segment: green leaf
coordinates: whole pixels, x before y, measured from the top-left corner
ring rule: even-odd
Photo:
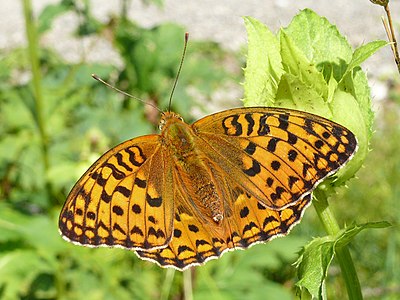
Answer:
[[[248,45],[247,64],[244,70],[245,81],[244,84],[244,92],[245,96],[244,103],[246,106],[255,105],[264,105],[268,106],[273,103],[277,90],[281,75],[283,74],[283,68],[280,55],[279,42],[275,36],[264,24],[253,18],[245,16],[244,20],[248,36]]]
[[[0,277],[1,295],[2,299],[16,299],[18,294],[20,296],[26,292],[32,284],[37,276],[42,273],[50,273],[53,271],[51,267],[45,263],[45,261],[39,256],[35,250],[26,249],[24,250],[17,250],[2,254],[0,258]]]
[[[341,35],[336,26],[332,25],[327,19],[318,15],[310,9],[305,9],[295,16],[289,26],[285,30],[286,34],[290,37],[293,42],[302,52],[311,63],[315,64],[318,69],[325,74],[327,79],[332,73],[338,82],[339,81],[352,57],[352,49],[345,37]]]
[[[353,54],[350,46],[347,41],[338,31],[336,27],[310,10],[306,9],[296,16],[288,27],[280,31],[280,47],[275,46],[276,38],[263,24],[251,18],[245,18],[247,31],[249,36],[248,59],[248,66],[245,70],[245,105],[255,105],[276,106],[284,108],[293,108],[313,113],[330,119],[352,130],[359,142],[359,149],[354,159],[329,182],[339,185],[351,178],[362,165],[368,152],[368,147],[372,129],[373,114],[371,108],[370,93],[365,74],[359,69],[358,65],[380,48],[387,44],[381,41],[373,42],[359,48]],[[269,57],[264,53],[273,53],[282,69],[280,69],[279,78],[270,72],[270,64]]]
[[[315,89],[311,89],[297,77],[291,74],[287,73],[282,76],[278,89],[276,97],[274,104],[279,107],[291,108],[300,110],[304,110],[308,112],[317,114],[322,115],[327,118],[332,118],[332,113],[328,105]]]
[[[310,243],[305,246],[299,258],[296,263],[298,268],[298,274],[299,280],[295,285],[301,289],[299,290],[306,289],[312,295],[313,299],[323,299],[323,289],[324,281],[327,275],[327,271],[331,262],[332,262],[334,255],[333,241],[331,237],[327,236],[325,237],[313,239]]]
[[[391,225],[387,222],[383,221],[384,222],[371,222],[363,224],[350,226],[342,230],[335,236],[327,236],[320,238],[316,238],[304,247],[299,258],[296,263],[298,269],[297,271],[299,280],[295,285],[301,290],[306,289],[311,295],[313,299],[327,299],[324,290],[324,282],[327,276],[327,271],[334,257],[335,252],[338,247],[342,247],[346,245],[360,232],[365,229],[372,228],[385,228]]]
[[[350,243],[353,238],[363,230],[366,229],[374,229],[387,228],[391,226],[390,222],[384,221],[381,221],[377,222],[370,222],[362,224],[355,224],[340,231],[337,235],[335,243],[335,247],[342,247]]]
[[[377,51],[378,50],[383,47],[389,44],[388,42],[381,40],[377,40],[379,41],[373,41],[367,44],[361,46],[356,49],[353,54],[350,62],[348,65],[345,73],[344,76],[349,72],[351,72],[354,68],[358,66]]]
[[[300,80],[310,89],[314,90],[326,101],[328,97],[328,88],[327,83],[324,78],[321,72],[317,70],[316,65],[308,60],[308,59],[300,50],[286,33],[285,30],[281,30],[280,33],[281,50],[282,60],[285,72],[286,72],[295,76]]]
[[[333,120],[341,124],[349,129],[355,134],[358,141],[358,149],[354,157],[341,169],[334,175],[335,180],[332,184],[339,186],[349,179],[353,177],[355,173],[359,170],[363,163],[369,150],[368,149],[368,131],[362,111],[355,98],[349,93],[344,92],[339,89],[337,89],[334,95],[334,100],[329,104],[334,117]]]

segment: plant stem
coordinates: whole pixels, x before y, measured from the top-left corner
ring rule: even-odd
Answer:
[[[39,133],[41,144],[42,159],[44,172],[45,188],[48,199],[50,199],[50,194],[51,190],[49,182],[46,175],[49,169],[48,142],[47,132],[46,132],[44,116],[43,98],[42,87],[42,78],[40,70],[40,66],[38,50],[38,36],[36,23],[35,23],[30,0],[23,0],[23,9],[24,13],[26,34],[28,45],[28,55],[31,66],[34,103],[34,108],[32,112],[34,120],[35,120]]]
[[[162,285],[160,296],[160,300],[166,300],[170,298],[170,293],[174,277],[176,271],[173,269],[169,268],[166,270],[165,279]]]
[[[389,5],[388,2],[385,6],[384,4],[384,9],[387,15],[387,19],[389,24],[387,24],[387,20],[382,17],[383,24],[389,40],[391,43],[391,47],[394,57],[394,59],[398,69],[399,74],[400,72],[400,58],[398,50],[397,41],[396,39],[390,11]]]
[[[399,73],[400,71],[400,59],[398,50],[397,43],[395,35],[394,28],[392,23],[391,12],[390,14],[389,4],[387,4],[384,8],[387,15],[391,35],[391,39],[390,40],[393,44],[392,43],[392,48],[396,64],[398,68]]]
[[[192,280],[192,270],[190,269],[183,271],[183,283],[184,299],[187,300],[193,300]]]
[[[360,283],[358,278],[357,273],[348,248],[346,245],[342,247],[335,247],[335,253],[337,258],[340,266],[343,278],[345,282],[348,296],[350,300],[356,300],[363,299]],[[341,230],[332,212],[329,207],[326,194],[324,191],[317,189],[314,194],[317,200],[313,202],[317,213],[326,231],[330,235],[335,235]]]

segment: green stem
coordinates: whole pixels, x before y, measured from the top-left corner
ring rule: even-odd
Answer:
[[[359,300],[363,299],[361,291],[361,287],[354,264],[347,246],[339,247],[335,248],[335,253],[340,266],[343,278],[345,282],[348,296],[350,300]],[[341,230],[330,208],[327,200],[327,196],[324,191],[317,189],[314,194],[317,200],[313,202],[317,213],[326,231],[330,235],[335,235]]]
[[[31,66],[34,101],[34,111],[32,112],[38,129],[41,142],[42,154],[42,159],[45,177],[45,188],[48,199],[50,199],[50,190],[51,192],[50,184],[46,175],[49,169],[48,142],[47,132],[46,132],[44,116],[43,98],[42,87],[42,78],[40,70],[40,66],[38,50],[38,36],[37,27],[33,15],[31,1],[29,0],[23,0],[23,7],[25,22],[25,26],[28,45],[28,55]]]
[[[160,300],[166,300],[170,298],[170,293],[174,277],[176,271],[174,270],[176,269],[168,268],[166,271],[165,275],[165,279],[162,285],[161,290],[160,296]]]
[[[193,300],[192,280],[192,270],[190,269],[183,271],[183,280],[184,298],[186,300]]]

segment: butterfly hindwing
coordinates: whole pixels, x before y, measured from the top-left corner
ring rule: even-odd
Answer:
[[[131,249],[152,249],[166,246],[171,238],[173,210],[172,192],[173,186],[170,169],[170,165],[160,146],[159,135],[151,135],[130,140],[123,143],[110,150],[91,166],[87,172],[79,179],[70,193],[60,215],[59,226],[61,233],[66,239],[76,243],[91,246],[118,246]],[[155,168],[159,172],[154,172]]]
[[[300,221],[305,209],[311,203],[311,194],[307,195],[295,204],[280,211],[272,210],[261,205],[257,199],[244,193],[240,187],[230,185],[232,181],[227,177],[224,183],[233,193],[231,198],[226,200],[232,211],[223,221],[218,231],[213,224],[203,222],[189,211],[181,211],[176,213],[174,223],[174,232],[172,240],[166,248],[147,251],[137,251],[138,257],[158,263],[162,267],[173,267],[179,270],[183,270],[189,267],[203,264],[209,260],[218,258],[227,251],[238,249],[244,249],[258,243],[267,241],[275,237],[285,235]],[[180,203],[186,202],[182,198]],[[180,196],[174,198],[179,200]]]

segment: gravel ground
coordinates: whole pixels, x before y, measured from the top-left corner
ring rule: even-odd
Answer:
[[[307,0],[272,0],[268,1],[254,0],[206,0],[200,1],[192,0],[180,1],[166,0],[162,9],[152,5],[144,6],[140,0],[132,0],[129,12],[130,17],[143,26],[148,27],[168,21],[176,22],[185,26],[190,33],[192,39],[211,39],[220,43],[226,48],[232,50],[237,50],[246,43],[246,33],[241,16],[249,15],[257,18],[276,31],[282,26],[286,26],[298,11],[305,8],[310,8],[337,25],[342,34],[346,35],[351,44],[355,46],[377,39],[386,39],[385,33],[380,18],[384,14],[383,9],[366,0],[341,0],[333,1],[321,0],[317,1]],[[112,47],[106,41],[90,38],[80,41],[74,39],[71,35],[77,23],[76,16],[67,14],[58,19],[53,28],[44,38],[42,42],[51,45],[67,59],[71,61],[79,61],[84,53],[91,61],[105,61],[120,64],[118,56],[113,54]],[[0,48],[11,48],[25,42],[24,23],[22,16],[21,1],[6,1],[0,7]],[[387,78],[397,76],[396,70],[390,48],[386,47],[368,60],[363,66],[367,71],[371,80],[374,97],[380,99],[385,96],[386,91],[385,84],[375,78]],[[92,0],[95,17],[108,21],[109,16],[119,11],[119,1]],[[59,2],[56,0],[32,0],[35,11],[39,12],[47,4]],[[399,10],[400,6],[397,1],[391,5],[393,17],[399,19],[400,15],[396,14]]]

